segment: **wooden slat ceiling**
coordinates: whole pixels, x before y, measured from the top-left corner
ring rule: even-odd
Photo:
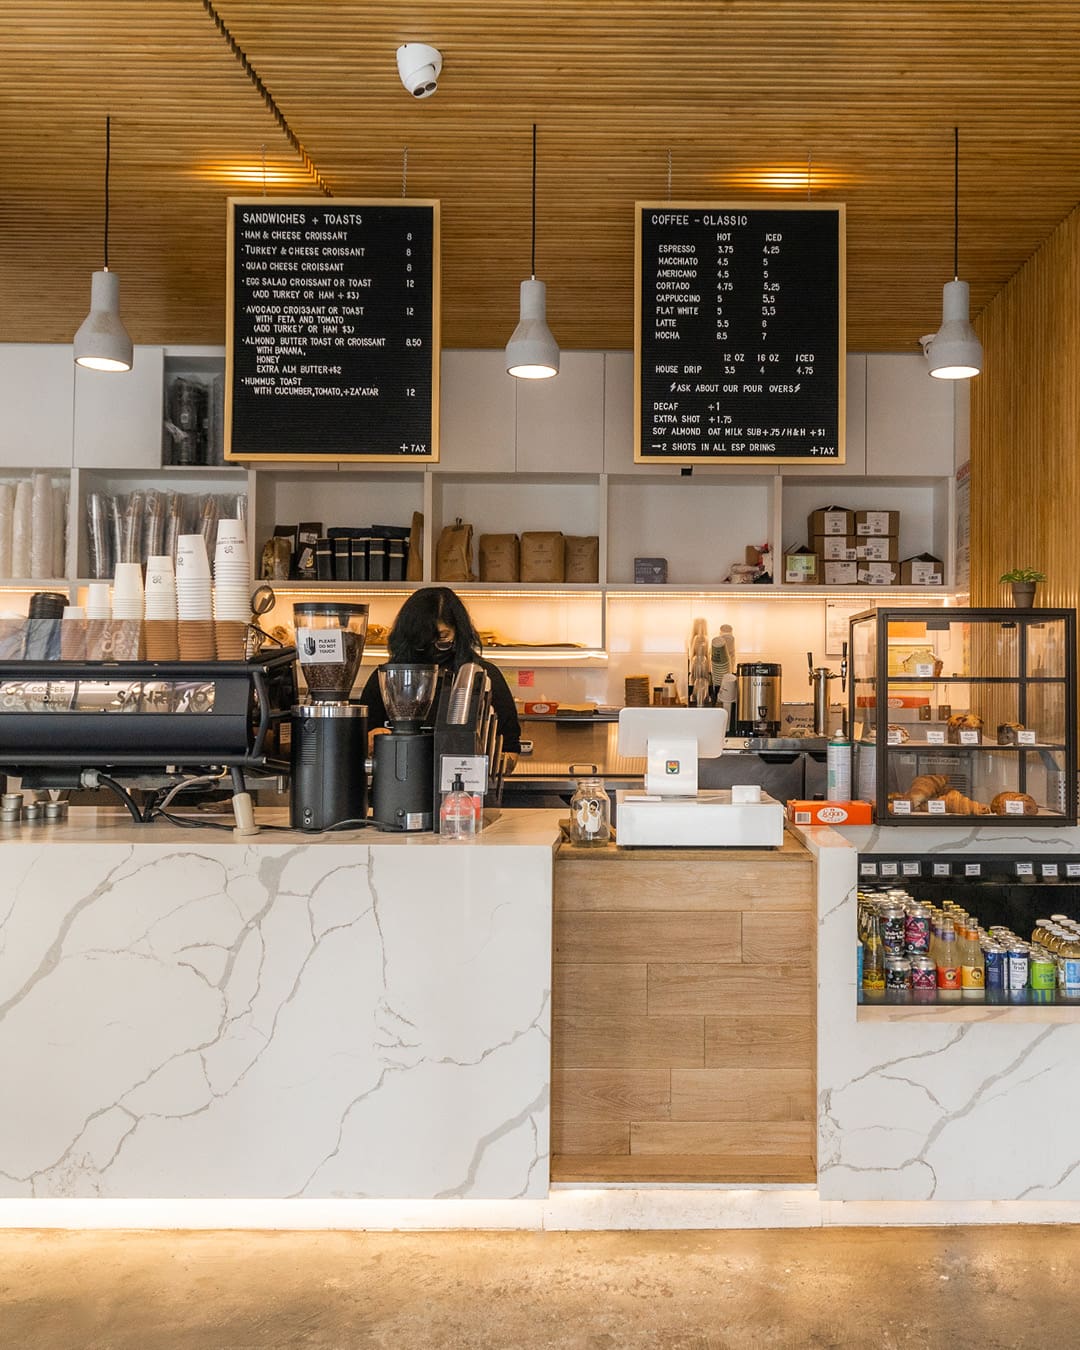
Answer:
[[[517,287],[529,267],[530,126],[539,123],[538,275],[548,283],[550,325],[564,348],[618,348],[632,345],[632,202],[666,197],[669,151],[675,200],[805,199],[809,156],[813,197],[848,202],[848,345],[855,350],[914,350],[918,336],[939,326],[941,291],[952,270],[952,127],[961,131],[961,266],[977,313],[1080,200],[1080,5],[1073,0],[1031,3],[763,0],[555,0],[412,0],[218,0],[217,10],[335,196],[399,196],[406,145],[409,194],[443,202],[443,342],[452,347],[502,346],[516,322]],[[104,119],[113,116],[111,266],[121,277],[123,314],[136,343],[223,341],[224,198],[262,191],[264,154],[268,196],[305,195],[313,182],[200,0],[5,0],[0,9],[0,120],[3,130],[3,179],[0,191],[0,341],[68,341],[87,310],[90,271],[101,265]],[[445,66],[437,95],[412,101],[398,82],[394,51],[402,41],[426,41],[442,49]]]

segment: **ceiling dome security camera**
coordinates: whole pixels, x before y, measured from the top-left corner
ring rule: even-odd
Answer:
[[[442,68],[442,55],[435,47],[419,43],[407,43],[397,49],[397,66],[401,81],[406,90],[416,98],[427,98],[437,90],[437,80]]]

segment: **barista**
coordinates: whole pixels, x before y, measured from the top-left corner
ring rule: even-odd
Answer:
[[[512,772],[520,747],[520,724],[511,692],[500,670],[481,656],[481,643],[467,610],[455,593],[447,587],[430,587],[414,592],[401,608],[387,639],[391,663],[436,664],[451,678],[462,665],[472,662],[480,665],[490,677],[493,708],[503,743],[505,773]],[[376,669],[365,684],[360,700],[368,708],[368,725],[376,730],[382,729],[387,718]]]

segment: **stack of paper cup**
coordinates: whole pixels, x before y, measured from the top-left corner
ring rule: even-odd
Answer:
[[[87,620],[106,620],[111,618],[112,610],[110,587],[108,581],[93,581],[89,583],[85,613]]]
[[[218,523],[214,568],[214,610],[217,658],[228,660],[244,660],[246,625],[250,617],[250,571],[244,522],[238,519],[222,519]]]
[[[141,621],[143,617],[144,603],[142,572],[141,564],[134,562],[117,564],[113,584],[112,607],[112,619],[116,619]]]
[[[67,606],[63,609],[61,628],[61,657],[65,660],[85,660],[87,653],[87,630],[86,611],[83,607]]]
[[[212,586],[210,568],[204,540],[201,534],[179,535],[177,546],[176,567],[176,588],[180,660],[213,660],[215,653],[212,611]]]
[[[177,593],[173,562],[171,556],[155,555],[148,558],[145,582],[145,634],[147,659],[158,661],[177,660],[179,655],[177,627]]]

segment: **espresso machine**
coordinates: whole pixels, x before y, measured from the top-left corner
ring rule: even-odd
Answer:
[[[412,831],[432,830],[435,817],[433,811],[435,738],[430,719],[439,684],[437,666],[390,663],[379,668],[378,677],[391,731],[375,738],[373,757],[372,815],[375,823],[389,829]]]

